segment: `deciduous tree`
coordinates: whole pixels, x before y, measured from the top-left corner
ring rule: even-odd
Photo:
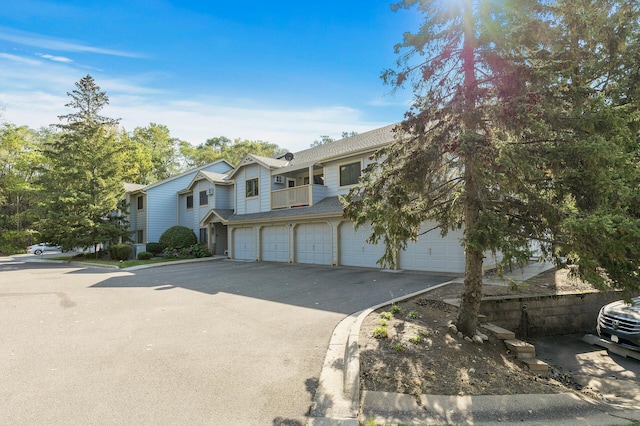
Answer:
[[[151,183],[165,179],[178,173],[182,170],[181,158],[179,148],[181,142],[178,139],[171,136],[168,127],[161,124],[151,123],[146,127],[139,127],[135,128],[131,136],[131,140],[134,144],[138,156],[148,161],[149,156],[152,166],[150,172],[146,173],[144,181],[139,183]]]
[[[238,164],[247,154],[252,154],[267,157],[271,157],[285,153],[285,150],[281,148],[276,144],[263,141],[255,141],[238,139],[232,140],[223,136],[208,139],[206,142],[195,147],[187,143],[183,143],[181,147],[181,151],[186,160],[189,167],[198,167],[221,159],[225,159],[234,165]]]

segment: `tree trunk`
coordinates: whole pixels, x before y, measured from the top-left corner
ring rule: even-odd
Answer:
[[[457,320],[457,327],[464,335],[471,336],[475,334],[477,325],[480,306],[482,295],[482,277],[483,259],[484,255],[482,250],[474,240],[474,234],[480,212],[480,201],[478,198],[478,189],[471,164],[465,172],[465,198],[464,202],[465,206],[464,212],[465,232],[465,247],[466,251],[464,288],[460,307]]]
[[[464,214],[466,258],[464,288],[461,304],[457,320],[457,327],[464,335],[472,336],[476,333],[482,290],[482,277],[483,251],[474,237],[481,206],[478,183],[475,171],[475,162],[473,157],[477,154],[476,146],[467,140],[466,152],[463,153],[465,163]],[[478,124],[474,116],[477,100],[476,89],[474,49],[476,44],[474,32],[473,9],[473,1],[466,1],[463,13],[463,17],[465,25],[465,32],[462,52],[461,53],[464,76],[465,111],[464,124],[466,136],[471,137],[477,143],[476,137]]]
[[[460,308],[458,313],[457,324],[458,330],[467,336],[472,336],[476,333],[482,295],[482,276],[483,252],[476,250],[471,250],[466,252],[466,273],[464,283],[464,288]]]

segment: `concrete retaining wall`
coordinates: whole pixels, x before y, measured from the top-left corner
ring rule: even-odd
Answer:
[[[606,296],[601,292],[578,293],[569,293],[560,295],[536,296],[491,297],[482,300],[480,311],[486,316],[486,321],[515,332],[518,337],[522,338],[588,332],[595,332],[597,316],[601,307],[609,302],[621,299],[619,292],[609,291]]]

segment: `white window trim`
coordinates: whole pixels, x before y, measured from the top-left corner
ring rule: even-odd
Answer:
[[[248,199],[253,199],[259,197],[260,193],[260,181],[259,177],[253,177],[251,178],[245,179],[245,198]],[[247,193],[248,192],[247,188],[247,184],[249,181],[253,181],[254,179],[256,182],[255,190],[256,189],[258,194],[249,196]]]
[[[356,160],[354,161],[350,161],[341,163],[337,165],[337,176],[338,184],[340,188],[346,188],[355,186],[358,182],[351,184],[342,185],[341,180],[341,167],[358,163],[360,167],[361,172],[362,170],[362,161],[360,160]],[[361,177],[362,175],[362,171],[360,175]]]

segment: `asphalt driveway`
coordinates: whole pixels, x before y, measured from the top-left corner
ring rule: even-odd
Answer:
[[[0,421],[5,424],[82,424],[303,425],[310,406],[332,330],[345,315],[451,279],[445,275],[382,272],[377,270],[223,261],[173,265],[127,272],[67,265],[22,262],[24,258],[0,258]]]

